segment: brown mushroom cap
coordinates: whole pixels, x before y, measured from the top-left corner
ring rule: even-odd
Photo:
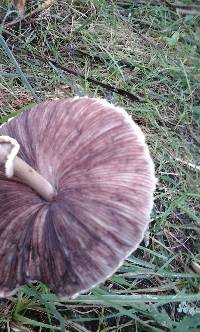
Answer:
[[[19,156],[43,176],[57,191],[57,197],[51,202],[47,202],[34,191],[15,177],[9,179],[5,177],[3,167],[0,170],[0,296],[5,297],[15,293],[18,287],[28,282],[41,281],[47,284],[59,297],[76,296],[101,282],[114,273],[128,255],[138,247],[149,224],[155,186],[154,166],[149,154],[142,132],[122,108],[115,107],[104,100],[83,97],[44,102],[13,119],[0,128],[0,135],[7,135],[17,140],[20,145]]]

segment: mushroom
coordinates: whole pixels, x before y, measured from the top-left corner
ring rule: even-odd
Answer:
[[[22,284],[38,281],[45,283],[61,298],[74,297],[103,282],[121,266],[123,262],[139,245],[149,224],[156,181],[154,173],[154,167],[142,132],[138,126],[124,110],[101,99],[84,97],[44,102],[14,118],[0,128],[0,297],[7,297],[15,293]]]

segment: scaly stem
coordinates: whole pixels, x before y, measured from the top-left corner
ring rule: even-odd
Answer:
[[[20,158],[16,156],[19,150],[19,145],[17,141],[10,137],[6,136],[0,136],[0,166],[3,162],[5,165],[5,176],[9,178],[15,175],[22,183],[26,184],[38,193],[42,197],[47,201],[52,201],[57,195],[56,191],[50,183],[36,171],[24,161]]]

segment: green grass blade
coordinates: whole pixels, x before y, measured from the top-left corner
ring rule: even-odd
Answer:
[[[4,50],[5,52],[8,56],[10,60],[13,64],[15,66],[16,70],[20,77],[24,85],[31,93],[34,99],[38,102],[39,102],[39,99],[35,93],[32,87],[28,81],[19,64],[14,56],[13,52],[11,51],[1,33],[0,36],[0,44]]]

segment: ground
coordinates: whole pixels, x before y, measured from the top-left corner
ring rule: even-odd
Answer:
[[[42,100],[78,95],[101,96],[116,104],[123,106],[144,131],[155,164],[158,181],[150,231],[149,246],[143,244],[105,284],[74,300],[61,302],[43,285],[26,286],[21,288],[17,295],[8,300],[2,300],[0,310],[0,331],[7,331],[51,331],[167,331],[196,332],[200,330],[200,277],[200,244],[199,240],[200,204],[200,82],[200,1],[183,1],[176,6],[174,1],[129,1],[86,0],[74,1],[28,1],[25,16],[21,18],[17,16],[8,0],[3,0],[0,5],[1,30],[0,39],[0,123],[5,122],[8,118],[28,109],[34,104]]]

